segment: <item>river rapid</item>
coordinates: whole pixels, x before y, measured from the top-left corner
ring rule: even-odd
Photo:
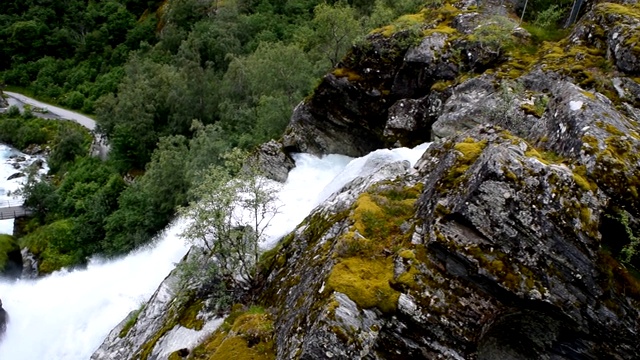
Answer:
[[[0,297],[10,317],[7,333],[0,345],[0,359],[25,360],[45,359],[50,360],[87,360],[102,342],[111,329],[126,317],[129,312],[140,307],[152,294],[160,283],[187,251],[189,247],[179,235],[185,224],[185,220],[177,220],[166,229],[155,242],[123,258],[106,260],[98,258],[92,259],[85,270],[60,271],[46,277],[34,280],[19,280],[15,282],[0,282]],[[287,182],[279,187],[280,212],[272,222],[265,242],[260,245],[265,248],[271,248],[284,235],[292,230],[319,204],[335,191],[357,176],[367,175],[367,159],[374,157],[385,162],[406,160],[414,164],[425,150],[426,144],[414,149],[379,150],[362,158],[354,159],[339,155],[330,155],[320,158],[305,154],[295,154],[296,167],[290,173]]]

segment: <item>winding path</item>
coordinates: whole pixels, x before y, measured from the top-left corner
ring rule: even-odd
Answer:
[[[45,103],[39,101],[18,93],[4,91],[2,92],[10,98],[8,99],[9,105],[16,105],[20,107],[21,104],[27,104],[33,106],[47,109],[52,114],[61,119],[66,119],[74,121],[92,131],[96,129],[96,124],[94,120],[84,115]]]
[[[22,109],[25,103],[26,104],[36,107],[48,109],[48,114],[35,114],[39,116],[50,119],[65,119],[73,121],[85,127],[94,135],[94,142],[91,148],[91,153],[103,160],[105,160],[109,151],[109,146],[105,139],[102,138],[101,135],[95,132],[96,126],[95,120],[79,113],[48,104],[18,93],[6,91],[2,92],[8,96],[7,100],[10,106],[15,105]]]

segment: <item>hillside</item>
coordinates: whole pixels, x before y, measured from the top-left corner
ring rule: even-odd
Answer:
[[[441,1],[376,30],[352,48],[295,109],[280,146],[284,152],[339,153],[357,157],[382,147],[410,146],[435,140],[412,170],[401,163],[383,163],[368,176],[353,181],[331,197],[260,260],[258,281],[234,300],[232,311],[221,326],[197,346],[186,346],[165,357],[159,356],[180,331],[200,330],[224,312],[210,283],[192,282],[181,295],[166,291],[179,275],[175,271],[141,310],[129,316],[110,335],[91,359],[106,359],[116,354],[132,359],[274,359],[630,359],[640,357],[636,335],[640,329],[640,299],[638,238],[640,154],[640,89],[639,6],[635,1],[587,3],[577,23],[565,34],[518,27],[516,2],[483,1],[479,10],[475,1]],[[196,248],[185,259],[201,256]]]

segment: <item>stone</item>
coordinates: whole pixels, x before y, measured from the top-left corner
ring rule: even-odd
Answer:
[[[6,311],[2,306],[2,302],[0,298],[0,341],[4,335],[6,331],[7,325],[9,321],[9,317],[7,312]]]
[[[246,163],[252,166],[256,166],[260,173],[270,179],[281,182],[285,182],[288,176],[288,172],[296,166],[293,160],[288,154],[284,152],[282,144],[273,140],[261,145],[251,156]]]
[[[21,172],[18,172],[11,175],[7,178],[7,180],[11,180],[19,178],[26,176],[25,174]]]

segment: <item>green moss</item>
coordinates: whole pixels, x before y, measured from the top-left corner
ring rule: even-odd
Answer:
[[[398,255],[399,256],[404,259],[415,259],[415,255],[414,251],[407,249],[406,249],[399,252]]]
[[[592,100],[596,100],[596,96],[593,93],[586,91],[581,90],[580,92],[586,97]]]
[[[145,305],[143,303],[139,308],[132,313],[128,318],[127,321],[120,332],[119,333],[119,338],[123,338],[128,334],[131,329],[136,323],[138,319],[139,316],[144,309]]]
[[[195,330],[201,330],[204,324],[203,320],[197,317],[200,311],[202,310],[203,304],[201,300],[195,300],[185,308],[177,322],[181,325],[181,326]]]
[[[582,137],[583,146],[583,151],[588,155],[592,155],[596,154],[599,150],[599,142],[594,136],[587,134]]]
[[[270,314],[260,307],[252,307],[248,310],[244,312],[240,311],[241,306],[235,306],[236,310],[226,319],[224,324],[206,340],[194,349],[192,353],[192,359],[223,360],[237,359],[260,360],[266,360],[275,359],[275,354],[273,338],[273,322]]]
[[[393,279],[393,261],[389,258],[364,259],[362,258],[354,257],[342,260],[333,267],[332,271],[327,280],[325,288],[329,291],[337,291],[345,294],[361,308],[371,308],[376,307],[384,312],[390,312],[395,311],[400,293],[391,288],[390,283]]]
[[[586,169],[585,165],[580,165],[573,168],[573,178],[576,184],[581,188],[586,191],[596,191],[598,187],[596,183],[589,180]]]
[[[20,248],[17,242],[14,237],[10,235],[0,234],[0,272],[5,271],[9,261],[9,254],[13,252],[20,252]]]
[[[477,141],[475,139],[468,137],[463,142],[455,144],[454,148],[459,151],[463,155],[458,159],[462,164],[467,165],[474,163],[483,151],[487,144],[487,140]]]
[[[615,126],[609,123],[608,122],[605,126],[605,130],[611,134],[617,136],[624,136],[625,134]]]
[[[581,208],[580,219],[583,224],[587,224],[587,225],[591,223],[592,210],[590,208],[586,207],[583,207]]]
[[[385,37],[389,38],[390,37],[397,31],[395,25],[388,25],[375,29],[370,32],[373,34],[381,34]]]
[[[407,258],[404,260],[410,260],[411,264],[407,270],[399,275],[392,283],[396,289],[398,285],[404,289],[410,289],[420,291],[421,289],[418,283],[417,279],[421,274],[417,267],[414,264],[417,260],[413,251],[405,250],[410,252],[415,257],[411,258]]]
[[[454,82],[449,80],[450,81],[440,80],[432,85],[431,88],[432,91],[442,92],[446,90],[446,89],[454,84]]]
[[[435,33],[440,33],[444,34],[453,35],[458,34],[458,31],[444,23],[442,23],[435,27],[436,28],[428,29],[423,31],[423,35],[426,37],[427,36],[433,35]]]
[[[333,75],[339,78],[343,77],[347,77],[347,79],[351,82],[358,82],[363,80],[362,76],[353,70],[344,68],[337,68],[332,71]]]
[[[373,187],[358,197],[350,213],[350,217],[353,221],[353,226],[340,240],[339,256],[346,257],[357,255],[366,256],[375,256],[383,254],[389,249],[399,246],[409,240],[410,232],[401,230],[401,226],[412,217],[415,211],[414,203],[422,191],[422,184],[408,187],[390,182],[384,182]]]
[[[640,9],[638,9],[637,5],[633,6],[626,6],[621,4],[611,3],[601,3],[596,6],[594,11],[598,14],[604,15],[615,14],[627,16],[636,18],[640,18]]]
[[[443,184],[439,187],[443,192],[453,187],[457,187],[464,178],[465,173],[481,154],[487,144],[487,140],[477,141],[472,138],[468,137],[461,142],[454,145],[453,148],[459,152],[459,155],[456,159],[454,164],[443,180]]]

